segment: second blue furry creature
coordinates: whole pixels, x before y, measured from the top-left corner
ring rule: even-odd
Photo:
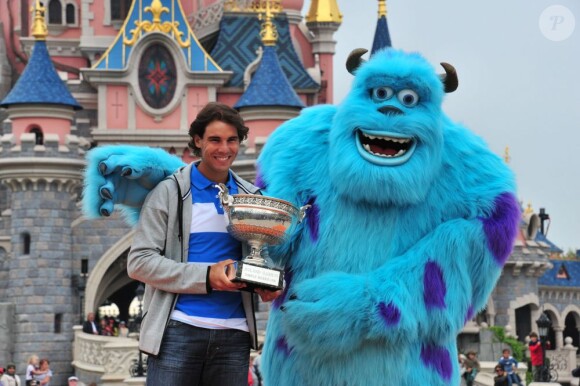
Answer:
[[[311,107],[277,129],[270,137],[259,159],[259,179],[268,194],[300,205],[311,204],[307,217],[287,244],[271,250],[271,256],[287,267],[285,293],[274,303],[270,315],[262,366],[267,385],[459,385],[456,338],[467,320],[484,307],[512,247],[519,220],[519,206],[515,197],[514,177],[503,161],[489,150],[480,138],[450,120],[441,109],[445,89],[454,90],[452,75],[443,83],[432,66],[421,56],[388,49],[375,54],[368,62],[359,62],[362,51],[350,58],[348,66],[356,76],[351,92],[340,105]],[[87,206],[97,213],[103,208],[110,214],[112,203],[125,203],[113,190],[127,191],[124,180],[116,178],[106,195],[95,196]],[[106,148],[94,150],[89,171],[115,151]],[[85,190],[98,191],[98,179],[89,180]],[[117,172],[126,168],[122,159],[115,163]]]

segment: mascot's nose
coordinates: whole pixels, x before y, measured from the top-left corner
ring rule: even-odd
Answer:
[[[396,107],[392,106],[384,106],[382,107],[377,110],[386,115],[402,115],[403,113],[403,111]]]

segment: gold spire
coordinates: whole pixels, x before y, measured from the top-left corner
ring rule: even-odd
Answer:
[[[506,164],[509,164],[511,160],[511,158],[509,154],[509,148],[507,145],[504,152],[504,160]]]
[[[341,24],[342,20],[342,15],[339,10],[338,5],[336,0],[312,0],[306,19],[307,22],[311,22],[334,23]]]
[[[387,11],[386,0],[378,0],[379,5],[378,10],[378,18],[385,17],[387,16]]]
[[[30,11],[34,11],[34,18],[32,27],[31,31],[36,40],[42,41],[46,40],[48,33],[46,24],[44,19],[46,8],[42,6],[39,0],[36,0],[35,6],[30,8]]]
[[[259,15],[260,19],[264,18],[264,22],[262,25],[262,30],[260,31],[260,35],[264,46],[275,46],[278,36],[276,29],[272,21],[273,15],[273,11],[270,7],[270,1],[267,0],[265,6],[264,13]]]
[[[528,202],[527,208],[525,209],[524,214],[525,215],[533,214],[534,213],[531,202]]]

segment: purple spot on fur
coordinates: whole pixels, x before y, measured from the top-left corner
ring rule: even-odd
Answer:
[[[447,349],[441,347],[429,345],[423,345],[421,351],[421,359],[423,363],[426,367],[433,368],[444,380],[448,381],[451,379],[452,371],[452,364],[450,355]]]
[[[510,193],[503,193],[495,199],[493,214],[488,218],[479,218],[483,223],[484,232],[487,238],[487,244],[497,263],[502,266],[510,255],[517,232],[520,216],[520,211],[518,203],[515,197]]]
[[[398,308],[391,303],[386,304],[382,301],[379,305],[379,312],[384,321],[385,321],[386,325],[390,327],[396,324],[400,321],[401,314]]]
[[[444,281],[442,271],[439,265],[432,261],[426,263],[423,281],[424,285],[424,293],[423,295],[425,304],[427,309],[438,308],[445,308],[446,285]]]
[[[292,350],[288,345],[285,337],[281,336],[283,337],[278,338],[276,342],[276,348],[280,351],[287,357],[290,355]]]
[[[319,228],[319,215],[320,213],[319,208],[316,203],[316,197],[313,197],[308,200],[307,204],[312,205],[307,211],[306,215],[307,219],[307,223],[309,227],[311,239],[312,241],[316,242],[318,238]]]
[[[464,325],[474,317],[475,313],[472,305],[469,306],[464,322]]]
[[[257,187],[261,189],[265,189],[266,187],[265,181],[263,180],[262,173],[261,173],[259,165],[257,165],[256,168],[256,176],[254,184]]]
[[[272,304],[272,308],[279,309],[281,305],[282,305],[286,298],[292,281],[293,276],[293,272],[289,269],[288,268],[285,272],[284,276],[285,282],[285,286],[282,293],[277,298],[273,300]]]

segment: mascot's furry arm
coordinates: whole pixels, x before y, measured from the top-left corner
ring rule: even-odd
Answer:
[[[444,87],[452,91],[454,70],[446,64],[447,77],[443,83],[430,65],[419,55],[389,50],[375,55],[370,61],[357,67],[357,58],[349,58],[356,76],[352,91],[341,105],[309,108],[277,129],[269,139],[259,159],[260,180],[269,195],[312,206],[299,235],[293,235],[293,244],[271,250],[272,257],[286,262],[287,292],[276,301],[270,315],[263,367],[268,384],[374,384],[377,379],[388,379],[392,385],[446,385],[459,383],[455,338],[467,320],[484,307],[512,247],[519,219],[513,175],[500,158],[490,152],[479,138],[447,118],[441,109]]]
[[[87,167],[84,174],[83,211],[88,218],[97,218],[101,216],[109,216],[113,213],[115,205],[119,205],[128,223],[133,225],[137,222],[142,204],[148,194],[159,182],[185,164],[180,158],[171,155],[162,149],[123,145],[100,147],[91,150],[87,156]]]

